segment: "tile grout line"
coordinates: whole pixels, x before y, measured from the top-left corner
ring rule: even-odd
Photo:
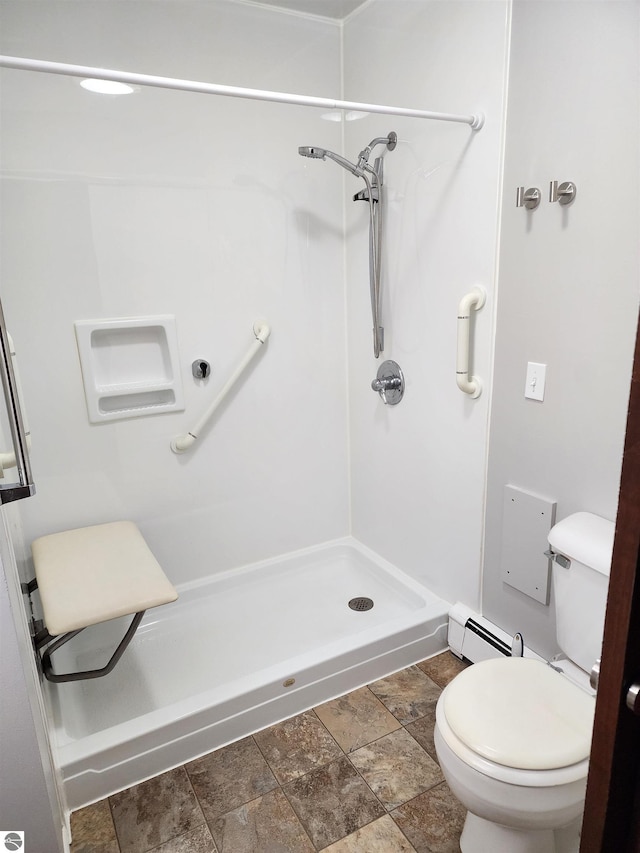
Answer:
[[[385,816],[389,816],[408,843],[414,849],[410,841],[394,819],[391,813],[401,806],[405,805],[430,790],[438,786],[441,782],[436,783],[405,802],[399,804],[392,809],[388,809],[372,788],[357,766],[350,760],[350,753],[372,745],[391,734],[389,732],[371,740],[348,752],[342,748],[324,722],[317,714],[315,710],[317,706],[313,706],[309,711],[300,713],[313,713],[315,717],[332,740],[337,746],[342,756],[333,759],[325,763],[312,768],[305,773],[301,774],[291,781],[296,781],[303,778],[313,772],[327,766],[344,757],[348,760],[350,766],[365,785],[375,799],[384,810],[384,814],[378,817],[374,818],[358,827],[358,828],[352,832],[356,832]],[[430,758],[428,751],[408,732],[406,726],[381,699],[370,689],[369,685],[364,685],[373,698],[383,706],[399,724],[399,728],[393,731],[404,730],[420,750],[421,750]],[[278,784],[303,828],[305,830],[305,834],[309,837],[299,815],[298,814],[285,789],[285,785],[281,785],[278,781]],[[255,738],[253,739],[257,747],[267,764],[275,778],[275,772],[268,759]],[[348,833],[347,835],[334,841],[322,848],[316,848],[316,850],[322,850],[343,839],[354,833]],[[409,722],[412,723],[424,718],[427,714],[422,714]],[[425,673],[422,673],[427,676],[438,689],[442,692],[442,688]],[[314,841],[310,838],[313,847],[315,847]]]
[[[117,827],[115,819],[113,813],[113,808],[111,800],[111,796],[107,797],[107,802],[114,830],[116,841],[118,847],[119,853],[122,853],[122,847],[120,842],[120,838]]]
[[[254,735],[251,735],[260,753],[263,757],[269,768],[273,774],[278,784],[278,788],[282,793],[290,807],[306,837],[307,837],[311,845],[315,850],[315,845],[307,830],[284,789],[284,785],[280,784],[271,765],[256,739]],[[259,731],[265,731],[263,729]]]
[[[390,817],[396,827],[408,844],[411,850],[415,852],[415,848],[410,840],[394,818],[392,813],[402,806],[406,805],[442,783],[438,782],[406,801],[396,806],[392,809],[387,809],[358,768],[353,763],[350,758],[350,753],[344,752],[350,764],[383,808],[386,816]],[[407,729],[407,724],[403,723],[379,696],[371,689],[369,684],[365,686],[373,698],[383,706],[399,724],[400,728],[393,731],[403,730],[427,756],[431,757],[428,752]],[[386,733],[349,752],[355,752],[359,749],[373,744],[392,733]],[[443,688],[432,679],[428,674],[424,673],[441,692]],[[428,715],[424,714],[411,720],[410,725],[418,720],[423,719]],[[376,818],[364,825],[360,829],[367,825],[382,818]],[[436,761],[440,770],[440,764]]]
[[[145,848],[144,851],[136,849],[129,853],[153,853],[169,842],[174,841],[203,826],[207,828],[215,847],[215,850],[219,853],[213,834],[205,817],[203,808],[192,784],[191,779],[185,765],[179,765],[168,772],[174,772],[177,770],[182,770],[186,778],[189,787],[202,816],[202,822],[188,829],[162,841],[158,844],[150,848]],[[113,816],[113,811],[111,801],[111,795],[107,799],[114,828],[119,853],[123,853],[120,837],[118,833],[117,824]]]
[[[333,844],[343,840],[356,832],[373,823],[381,819],[386,816],[390,817],[396,827],[401,834],[405,839],[409,845],[409,846],[414,853],[416,853],[415,849],[413,845],[402,829],[397,823],[393,817],[391,813],[395,808],[392,810],[387,810],[384,804],[376,794],[371,787],[367,781],[359,770],[351,761],[349,757],[350,753],[348,753],[338,744],[342,752],[344,757],[348,759],[351,766],[362,780],[367,787],[371,792],[373,796],[380,804],[384,810],[385,814],[378,817],[374,818],[366,823],[362,824],[359,828],[352,833],[349,833],[345,836],[328,845],[324,848],[320,848],[321,850],[331,846]],[[375,740],[370,741],[358,748],[358,749],[363,747],[368,746],[376,742],[382,738],[388,735],[383,735],[378,738],[373,739]],[[402,729],[406,730],[405,726],[392,714],[399,724]],[[368,691],[380,702],[384,705],[384,703],[376,697],[373,691]],[[321,724],[326,728],[327,728],[322,720],[320,720]],[[350,751],[351,753],[356,751],[355,749]],[[406,802],[411,802],[414,798]],[[369,689],[368,685],[365,686]],[[390,710],[389,713],[393,713]],[[408,731],[407,734],[411,734]],[[437,785],[442,783],[436,783]],[[420,794],[416,795],[420,797]],[[398,731],[399,729],[393,730]],[[400,804],[405,805],[406,803]],[[436,787],[435,785],[431,787]],[[347,695],[349,694],[344,694]],[[429,790],[431,789],[426,789]],[[315,713],[315,709],[314,710]]]
[[[181,766],[186,776],[189,787],[193,794],[195,800],[202,815],[203,820],[203,824],[199,824],[199,826],[204,825],[206,826],[214,845],[215,851],[218,852],[218,847],[213,835],[213,833],[205,816],[203,808],[193,784],[189,773],[185,764]],[[181,836],[175,836],[175,838],[179,838]],[[153,851],[148,851],[148,853],[153,853]]]
[[[346,758],[349,762],[350,767],[354,770],[359,777],[364,783],[374,798],[382,807],[385,811],[385,815],[388,813],[384,805],[373,791],[370,786],[349,759],[349,755],[342,747],[337,741],[322,719],[318,716],[314,708],[320,706],[314,706],[309,710],[318,721],[322,727],[331,738],[336,745],[340,751],[341,755],[325,763],[311,769],[305,773],[295,778],[295,780],[289,780],[292,781],[297,781],[298,779],[302,779],[306,776],[315,771],[328,766],[336,761],[342,760],[342,758]],[[318,851],[326,849],[333,844],[343,840],[353,833],[348,833],[344,836],[331,842],[327,845],[325,847],[317,848],[315,844],[308,834],[305,828],[305,832],[310,839],[312,846]],[[285,789],[284,784],[280,787],[282,791],[301,824],[302,824],[302,821],[296,810],[294,805],[291,801]],[[369,821],[363,824],[352,832],[356,832],[364,827],[375,821],[380,819],[380,816]],[[265,760],[266,760],[270,767],[271,767],[265,755]],[[261,753],[264,754],[261,749]],[[304,824],[303,827],[304,830]]]
[[[374,818],[361,826],[356,830],[353,831],[356,832],[371,824],[385,816],[389,816],[398,830],[408,843],[411,850],[415,852],[415,848],[409,839],[393,817],[391,813],[401,806],[396,806],[393,810],[388,810],[384,804],[376,794],[362,774],[350,759],[350,752],[358,751],[356,749],[352,750],[348,753],[338,744],[343,754],[349,761],[350,765],[356,772],[370,791],[374,797],[380,804],[386,813],[378,818]],[[369,685],[364,685],[373,698],[377,700],[394,718],[399,724],[401,729],[406,732],[427,755],[429,755],[422,745],[418,743],[412,735],[407,731],[405,726],[376,694],[370,689]],[[388,733],[361,745],[358,749],[368,746],[380,740],[384,737],[391,733]],[[433,788],[442,783],[436,783],[436,784],[417,795],[404,803],[399,805],[405,805],[410,802],[411,802],[423,793]],[[316,716],[327,731],[331,736],[331,733],[316,713]],[[353,833],[350,833],[341,839],[337,839],[334,843],[343,840]],[[421,719],[427,715],[423,715],[415,719]],[[312,709],[315,714],[315,707]],[[399,731],[400,729],[396,729],[393,731]],[[343,695],[349,695],[348,693]],[[415,723],[415,720],[411,721]],[[437,761],[438,765],[439,768],[440,766]],[[329,848],[331,845],[327,845]],[[326,849],[325,847],[320,849]]]

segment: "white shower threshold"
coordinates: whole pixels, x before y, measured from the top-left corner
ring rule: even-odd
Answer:
[[[177,602],[148,612],[130,646],[111,674],[103,678],[48,685],[55,753],[71,811],[100,799],[444,650],[449,603],[438,597],[354,539],[349,537],[183,585]],[[119,620],[88,629],[56,653],[54,664],[57,672],[103,666],[128,621]],[[371,610],[355,611],[348,607],[350,598],[369,597],[375,602]]]

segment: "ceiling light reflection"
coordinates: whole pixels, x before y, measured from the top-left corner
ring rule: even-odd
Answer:
[[[95,93],[113,95],[121,95],[133,93],[134,89],[132,86],[119,82],[107,80],[89,78],[81,81],[80,84],[85,89]]]

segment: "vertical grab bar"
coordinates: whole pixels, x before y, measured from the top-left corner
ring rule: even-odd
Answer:
[[[16,466],[18,474],[18,482],[0,484],[0,505],[28,497],[35,493],[35,485],[33,481],[28,451],[28,438],[24,424],[24,419],[21,408],[19,387],[13,365],[11,340],[6,328],[2,305],[0,302],[0,374],[6,405],[14,451],[14,457],[7,461]]]
[[[457,325],[457,348],[456,381],[460,390],[474,398],[479,397],[482,391],[482,383],[479,377],[469,375],[470,322],[470,315],[471,309],[479,310],[484,306],[486,299],[486,291],[481,287],[476,287],[462,298],[458,306]]]
[[[236,369],[213,401],[190,431],[185,434],[177,436],[170,442],[171,450],[178,455],[189,450],[226,396],[249,364],[260,350],[270,335],[270,328],[268,324],[256,322],[253,327],[255,340]]]

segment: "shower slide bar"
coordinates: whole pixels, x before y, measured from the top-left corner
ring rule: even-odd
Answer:
[[[271,332],[269,325],[263,321],[256,321],[253,326],[253,332],[255,336],[255,340],[222,389],[191,430],[184,434],[175,437],[170,443],[171,450],[178,455],[190,449],[212,417],[215,412],[245,370],[266,342]]]
[[[231,86],[94,67],[11,56],[0,56],[0,67],[18,70],[49,73],[77,77],[98,79],[135,85],[178,90],[200,93],[323,108],[329,110],[345,110],[428,119],[468,124],[474,130],[480,130],[484,123],[484,114],[461,115],[399,107],[372,104],[264,90]]]
[[[458,306],[457,325],[457,348],[456,381],[460,390],[474,398],[478,398],[482,391],[482,383],[479,377],[469,375],[470,325],[470,314],[472,309],[479,310],[484,306],[486,299],[486,291],[481,287],[476,287],[462,298]]]

